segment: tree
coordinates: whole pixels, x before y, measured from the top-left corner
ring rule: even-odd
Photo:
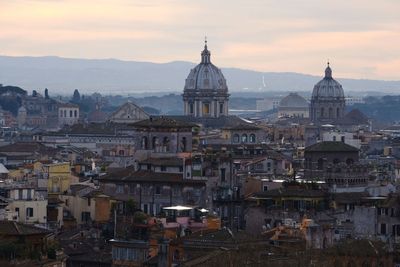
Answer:
[[[133,215],[135,212],[136,208],[136,204],[134,200],[133,199],[129,199],[126,203],[126,214],[129,215]]]

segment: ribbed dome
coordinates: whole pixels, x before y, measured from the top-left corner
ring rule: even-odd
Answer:
[[[184,90],[204,90],[202,89],[211,90],[218,90],[227,91],[228,89],[225,79],[220,69],[211,63],[210,58],[210,52],[207,48],[207,44],[206,42],[204,49],[201,54],[201,63],[191,70],[185,82]]]
[[[279,104],[280,107],[308,107],[308,103],[306,99],[296,93],[290,93],[290,94],[282,99]]]
[[[328,66],[325,70],[325,77],[315,85],[313,90],[312,97],[313,98],[344,98],[344,92],[341,84],[334,79],[332,77],[332,71],[328,62]]]

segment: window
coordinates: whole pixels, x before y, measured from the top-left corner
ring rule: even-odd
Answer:
[[[148,140],[146,136],[142,137],[142,149],[143,149],[147,150],[148,148]]]
[[[77,110],[75,110],[74,113],[74,117],[77,118]]]
[[[153,137],[152,142],[152,149],[155,150],[156,150],[159,144],[158,137]]]
[[[263,192],[268,191],[268,186],[267,185],[263,185],[263,191],[265,191]]]
[[[255,143],[256,142],[256,138],[255,134],[250,134],[249,138],[250,142],[251,143]]]
[[[324,165],[324,159],[320,158],[319,160],[318,158],[318,169],[321,170],[323,169]]]
[[[148,204],[143,204],[143,211],[144,213],[148,213]]]
[[[204,103],[203,106],[203,114],[207,115],[210,114],[210,104],[208,103]]]
[[[224,112],[224,104],[222,103],[220,103],[219,107],[220,111],[219,109],[220,114],[223,114]]]
[[[64,113],[64,117],[67,117],[67,113],[65,109],[63,112]]]
[[[124,191],[123,185],[117,185],[116,189],[116,193],[123,193]]]
[[[156,186],[155,190],[155,194],[158,195],[162,194],[161,193],[161,187],[160,186]]]
[[[33,208],[26,208],[26,217],[33,217]]]
[[[225,182],[226,178],[226,169],[225,168],[221,168],[220,171],[220,176],[221,182]]]
[[[74,117],[73,116],[73,112],[74,111],[70,110],[70,118]]]
[[[242,135],[241,139],[242,143],[247,143],[248,142],[248,138],[247,134],[242,134]]]
[[[192,114],[194,113],[194,105],[195,104],[191,103],[189,105],[189,113]]]
[[[233,139],[233,143],[239,143],[239,135],[238,134],[234,134]]]
[[[64,111],[60,110],[60,117],[63,117],[63,112]]]
[[[380,233],[383,235],[386,235],[386,224],[381,224],[380,231],[381,229]]]
[[[81,218],[82,222],[86,222],[90,221],[91,217],[90,219],[90,212],[82,212],[81,214]]]
[[[167,170],[166,167],[167,166],[161,166],[161,171],[164,172]]]
[[[169,152],[169,139],[168,137],[164,137],[163,140],[163,144],[164,152]]]
[[[181,148],[182,152],[186,152],[187,148],[187,141],[186,137],[183,137],[181,143]]]
[[[180,187],[174,187],[173,186],[172,191],[173,196],[179,196],[181,193]]]

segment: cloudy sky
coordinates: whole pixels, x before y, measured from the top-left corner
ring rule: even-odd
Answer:
[[[204,36],[207,36],[213,62],[220,67],[236,67],[261,71],[296,72],[321,75],[329,58],[336,77],[400,80],[400,0],[394,0],[282,0],[134,0],[0,0],[0,55],[35,56],[52,55],[77,58],[115,58],[125,60],[164,62],[179,60],[197,62],[203,45]]]

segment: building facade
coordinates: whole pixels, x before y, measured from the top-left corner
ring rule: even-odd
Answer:
[[[74,104],[68,103],[64,103],[59,105],[58,110],[58,121],[60,126],[67,125],[71,125],[76,124],[79,120],[79,106]]]

